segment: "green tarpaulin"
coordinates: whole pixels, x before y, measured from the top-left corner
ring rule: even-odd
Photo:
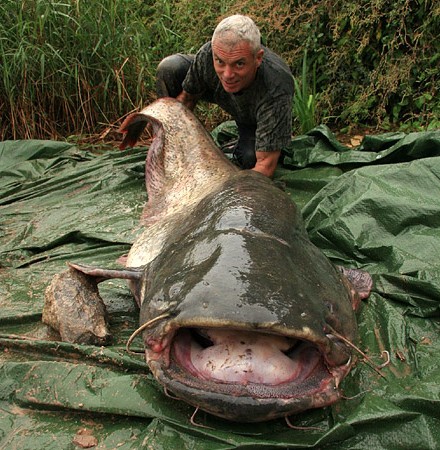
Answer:
[[[103,282],[101,292],[109,312],[114,340],[108,347],[65,344],[52,340],[41,320],[45,289],[54,274],[64,271],[66,260],[118,268],[116,260],[130,248],[146,198],[144,183],[145,147],[124,151],[103,148],[100,152],[88,152],[70,144],[50,141],[0,142],[0,449],[71,449],[92,446],[101,449],[230,449],[234,448],[405,449],[440,449],[440,132],[368,136],[356,150],[340,145],[327,128],[320,126],[308,134],[293,140],[274,178],[301,207],[311,240],[336,264],[368,270],[374,278],[374,290],[358,311],[359,345],[377,367],[385,363],[389,354],[390,362],[378,374],[361,358],[343,383],[344,399],[331,407],[309,411],[289,419],[298,429],[290,429],[282,419],[256,425],[230,423],[199,412],[194,420],[205,427],[190,424],[193,408],[166,396],[150,374],[141,356],[126,354],[125,343],[138,324],[138,313],[124,280]],[[133,346],[140,348],[141,340],[136,340]]]

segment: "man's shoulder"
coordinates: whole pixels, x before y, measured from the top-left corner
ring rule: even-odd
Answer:
[[[272,65],[278,66],[282,68],[282,70],[291,73],[290,69],[284,59],[272,50],[270,48],[263,46],[264,54],[263,59]]]
[[[211,42],[207,42],[201,47],[199,49],[195,56],[192,66],[192,68],[196,70],[198,74],[207,80],[212,79],[215,75],[212,57],[212,49]]]
[[[208,60],[212,59],[212,48],[211,41],[208,41],[200,47],[196,54],[196,58],[200,58],[204,60]]]
[[[280,87],[289,93],[293,93],[293,77],[290,69],[283,59],[273,51],[268,48],[264,47],[264,51],[263,62],[261,66],[263,79],[269,90],[278,90]]]

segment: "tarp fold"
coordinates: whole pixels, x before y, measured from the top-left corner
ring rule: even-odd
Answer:
[[[149,372],[142,357],[125,352],[125,343],[138,324],[138,311],[124,281],[114,280],[102,283],[101,293],[108,309],[113,340],[108,347],[82,346],[56,342],[41,321],[44,292],[54,274],[65,270],[67,261],[117,268],[117,259],[128,251],[139,230],[139,218],[147,198],[144,182],[145,147],[122,152],[102,147],[98,152],[86,151],[68,143],[48,141],[0,142],[0,449],[72,448],[86,436],[93,436],[99,449],[178,448],[207,449],[255,448],[384,449],[440,449],[440,309],[440,132],[396,133],[365,137],[358,149],[344,147],[324,125],[305,135],[295,138],[284,152],[283,165],[277,169],[275,180],[300,207],[311,239],[335,264],[368,270],[374,278],[373,292],[358,311],[359,338],[357,344],[369,357],[368,363],[360,354],[355,367],[343,383],[344,399],[328,408],[309,411],[289,419],[296,429],[279,420],[256,425],[230,423],[199,411],[192,419],[205,427],[190,424],[194,408],[166,396]],[[225,144],[237,131],[228,123],[213,134],[220,146]],[[141,350],[141,340],[135,340],[132,348]],[[382,368],[379,374],[371,365]]]

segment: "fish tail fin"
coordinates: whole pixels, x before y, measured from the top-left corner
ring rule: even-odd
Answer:
[[[119,147],[122,151],[123,150],[128,147],[132,147],[136,144],[145,128],[148,122],[147,118],[144,114],[140,113],[133,113],[128,116],[124,121],[118,131],[125,134],[122,142]]]

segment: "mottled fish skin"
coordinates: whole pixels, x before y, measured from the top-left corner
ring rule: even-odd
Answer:
[[[260,421],[330,404],[339,399],[339,384],[349,371],[354,360],[351,348],[332,333],[336,333],[351,341],[356,339],[357,326],[353,310],[360,299],[352,285],[309,240],[295,204],[268,179],[255,171],[240,171],[227,160],[192,113],[174,99],[160,99],[134,116],[135,124],[131,138],[130,116],[120,129],[127,134],[126,141],[134,141],[142,118],[151,124],[155,138],[149,150],[146,167],[146,183],[149,199],[142,218],[145,228],[130,250],[127,265],[131,267],[145,266],[145,276],[141,286],[132,287],[141,307],[140,323],[144,324],[165,313],[170,317],[144,332],[147,362],[157,379],[168,389],[186,401],[207,411],[228,419],[243,421]],[[289,387],[299,392],[288,394],[284,388],[271,390],[260,386],[212,383],[189,376],[173,364],[173,339],[183,329],[195,329],[200,327],[227,328],[235,330],[255,330],[269,335],[274,333],[314,343],[322,354],[323,366],[316,378],[314,388]]]
[[[292,200],[266,177],[252,170],[240,171],[221,153],[194,114],[176,100],[168,98],[158,100],[125,120],[120,130],[126,134],[122,146],[133,145],[149,122],[155,135],[146,160],[146,184],[148,200],[141,218],[141,229],[127,257],[126,270],[114,270],[71,264],[71,270],[84,273],[83,282],[75,274],[67,284],[82,282],[88,288],[76,290],[96,299],[96,283],[109,278],[126,278],[140,309],[140,322],[145,348],[146,360],[155,378],[168,390],[184,401],[217,416],[233,421],[256,422],[273,419],[332,404],[341,398],[339,386],[355,361],[349,341],[356,340],[357,328],[354,310],[371,288],[371,278],[363,271],[337,269],[308,238],[298,209]],[[59,313],[46,313],[46,317],[58,317]]]

